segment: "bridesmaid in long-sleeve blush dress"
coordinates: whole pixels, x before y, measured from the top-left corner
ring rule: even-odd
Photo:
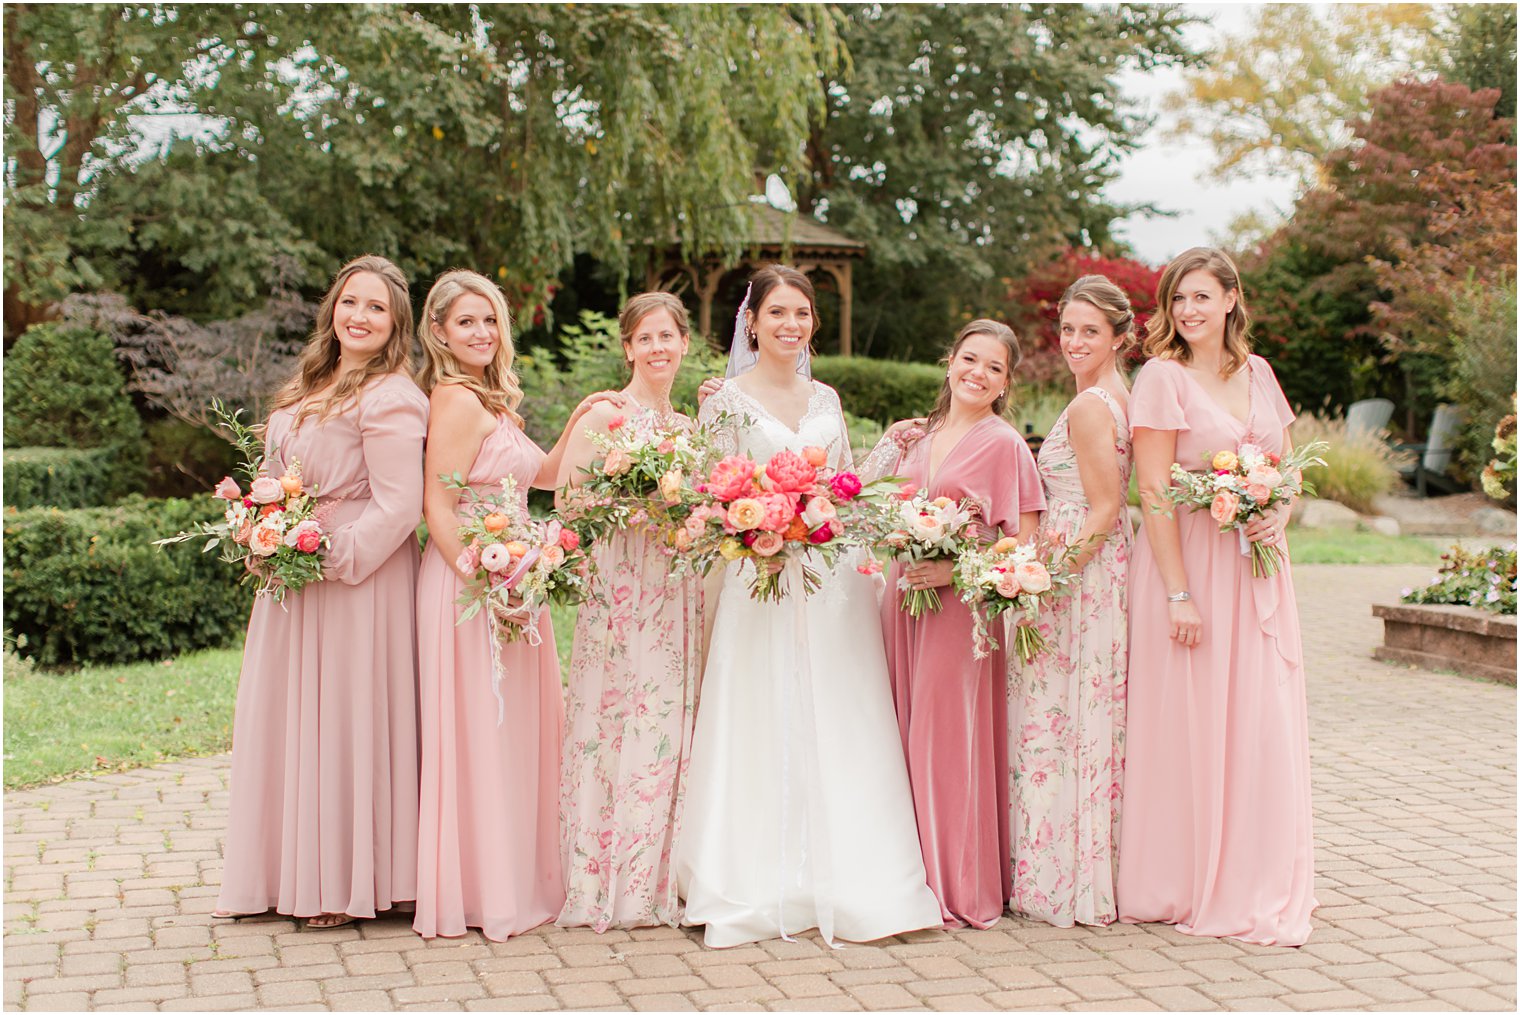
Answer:
[[[407,375],[414,328],[406,281],[394,264],[368,255],[343,267],[320,305],[314,333],[300,359],[297,375],[280,391],[265,434],[269,473],[277,475],[297,461],[307,485],[315,487],[332,536],[321,580],[279,602],[264,596],[253,607],[238,690],[225,864],[216,916],[276,912],[306,918],[311,928],[338,926],[416,898],[417,753],[414,595],[419,555],[413,534],[421,513],[423,444],[427,423],[427,400]]]

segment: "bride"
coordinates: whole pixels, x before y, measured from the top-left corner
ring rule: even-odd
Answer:
[[[689,924],[705,924],[706,945],[723,948],[817,928],[824,940],[866,941],[942,924],[939,905],[926,883],[908,780],[889,687],[874,586],[845,552],[834,570],[812,561],[824,584],[810,596],[803,596],[798,563],[788,563],[781,578],[789,596],[779,604],[758,602],[749,596],[750,562],[731,563],[724,578],[702,689],[693,743],[685,825],[674,862]],[[849,441],[837,394],[806,375],[808,345],[816,325],[812,284],[797,270],[772,264],[757,271],[738,317],[727,380],[704,402],[699,421],[718,428],[717,443],[724,454],[745,454],[762,463],[781,449],[825,448],[832,468],[851,466]]]

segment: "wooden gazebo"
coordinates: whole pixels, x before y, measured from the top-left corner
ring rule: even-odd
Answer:
[[[693,263],[682,258],[678,247],[667,247],[646,273],[646,289],[670,288],[670,283],[682,274],[690,279],[697,301],[697,329],[703,336],[712,336],[713,303],[723,278],[747,266],[773,262],[785,263],[807,274],[825,273],[832,281],[840,298],[839,353],[844,356],[852,355],[853,262],[865,258],[866,245],[806,216],[785,214],[766,205],[756,204],[751,207],[751,232],[744,245],[745,253],[737,262],[727,263],[713,255]]]

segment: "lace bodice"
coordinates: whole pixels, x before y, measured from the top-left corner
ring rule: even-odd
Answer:
[[[785,425],[758,401],[744,392],[734,380],[729,380],[702,405],[698,420],[702,427],[713,428],[716,446],[722,455],[743,454],[762,464],[780,450],[800,451],[806,446],[824,447],[831,469],[848,469],[854,467],[848,434],[837,393],[829,386],[813,380],[808,405],[795,431]],[[715,427],[717,418],[724,413],[731,415],[724,425]]]

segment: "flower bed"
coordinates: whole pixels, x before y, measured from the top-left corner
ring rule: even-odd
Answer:
[[[1498,680],[1512,685],[1516,683],[1516,618],[1466,606],[1427,604],[1375,605],[1371,610],[1384,621],[1384,644],[1374,649],[1374,658],[1432,669],[1448,670]]]

